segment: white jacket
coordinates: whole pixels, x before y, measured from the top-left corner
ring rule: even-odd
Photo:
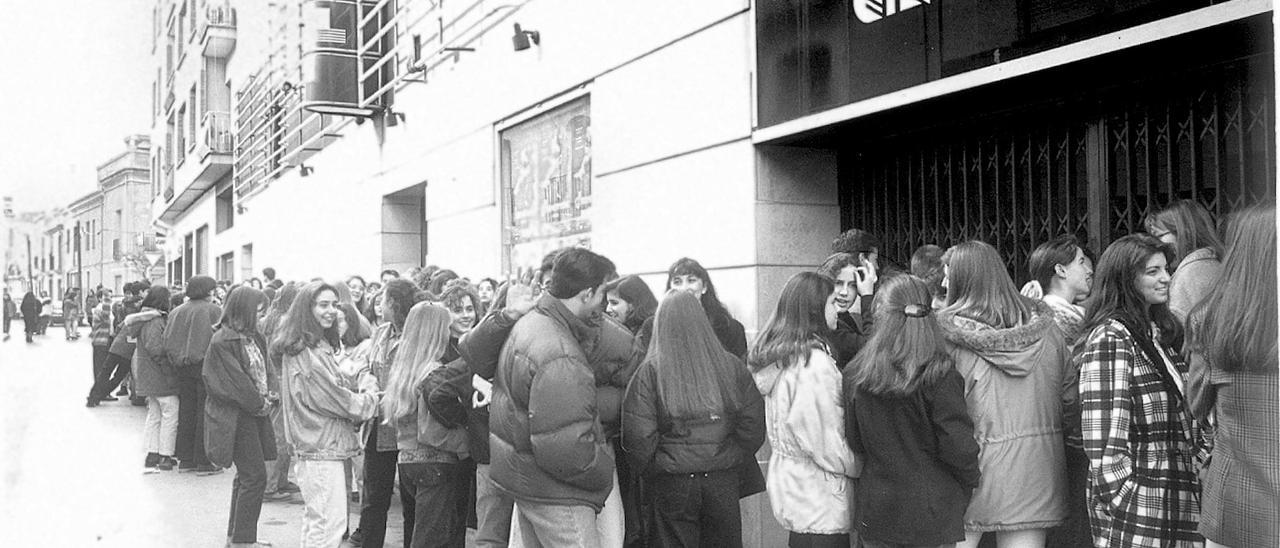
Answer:
[[[830,355],[822,349],[813,348],[805,360],[797,360],[783,369],[776,363],[754,373],[756,384],[766,402],[766,425],[772,453],[769,464],[767,487],[775,518],[786,530],[799,533],[835,534],[851,532],[852,479],[858,476],[862,465],[851,451],[844,436],[844,414],[841,392],[842,377]]]

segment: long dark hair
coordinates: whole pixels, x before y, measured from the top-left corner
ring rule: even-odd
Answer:
[[[171,293],[167,287],[160,285],[153,285],[147,289],[145,295],[139,305],[139,309],[144,308],[150,308],[164,312],[169,312],[171,303]]]
[[[343,319],[347,325],[346,333],[342,333],[340,339],[343,345],[348,348],[353,348],[371,337],[372,333],[372,327],[367,320],[359,311],[353,303],[341,302],[338,306],[343,315]]]
[[[922,386],[928,386],[940,379],[954,364],[946,350],[940,327],[934,318],[930,317],[932,296],[928,283],[916,276],[903,274],[890,277],[880,286],[875,299],[875,328],[870,339],[845,369],[846,385],[874,394],[910,394]]]
[[[316,319],[312,311],[319,294],[325,291],[333,292],[335,297],[339,294],[335,287],[325,282],[312,282],[302,287],[290,307],[284,320],[278,328],[273,343],[274,348],[286,355],[296,355],[325,341],[336,349],[340,343],[337,321],[328,329],[323,328]]]
[[[834,291],[834,283],[830,277],[814,272],[800,272],[790,277],[783,289],[775,310],[765,326],[758,335],[750,351],[748,362],[753,370],[759,370],[776,363],[785,368],[794,361],[807,358],[811,348],[827,349],[830,341],[830,328],[826,321],[825,312],[826,302]]]
[[[1234,213],[1227,225],[1227,248],[1220,277],[1208,293],[1189,315],[1187,331],[1188,346],[1206,353],[1215,367],[1225,370],[1275,371],[1277,367],[1277,292],[1275,207],[1271,205],[1259,205]]]
[[[266,298],[263,292],[248,285],[243,285],[233,288],[224,304],[218,326],[230,329],[243,334],[255,334],[258,330],[258,313],[259,309]]]
[[[280,289],[276,294],[266,316],[261,323],[260,330],[266,337],[270,338],[283,319],[298,294],[300,289],[300,285],[294,282],[290,282]]]
[[[409,312],[418,301],[417,296],[419,290],[417,286],[409,280],[401,278],[396,278],[388,281],[383,290],[382,299],[390,299],[392,314],[390,318],[383,318],[391,323],[396,330],[402,330]]]
[[[707,270],[697,261],[687,257],[683,257],[674,262],[668,270],[668,275],[665,290],[670,290],[674,276],[689,275],[698,277],[703,283],[706,289],[700,300],[709,320],[714,328],[722,329],[733,319],[719,299],[712,281]]]
[[[1177,242],[1172,249],[1174,255],[1169,261],[1170,269],[1175,270],[1182,259],[1195,250],[1203,248],[1211,249],[1218,258],[1223,256],[1223,244],[1218,235],[1212,216],[1204,206],[1196,201],[1183,199],[1171,203],[1159,211],[1148,215],[1144,220],[1144,227],[1150,233],[1162,229],[1174,234]]]
[[[1174,346],[1181,337],[1181,326],[1169,310],[1168,304],[1149,305],[1136,286],[1137,277],[1144,271],[1149,258],[1160,253],[1168,260],[1172,259],[1170,249],[1153,236],[1143,233],[1135,233],[1117,239],[1108,246],[1100,258],[1094,272],[1094,281],[1082,323],[1082,332],[1087,333],[1113,319],[1121,321],[1152,360],[1158,358],[1150,336],[1149,326],[1153,321],[1161,331],[1161,343],[1167,346]]]
[[[1030,322],[1036,306],[1030,299],[1021,296],[1005,268],[997,250],[989,244],[975,239],[950,247],[944,254],[942,261],[947,269],[947,294],[945,311],[998,328],[1010,328]]]
[[[733,385],[735,370],[743,365],[736,357],[724,350],[709,322],[701,303],[690,293],[679,291],[668,292],[655,314],[653,334],[645,360],[651,363],[656,375],[658,396],[668,415],[675,417],[703,416],[737,408],[736,391],[724,388]]]

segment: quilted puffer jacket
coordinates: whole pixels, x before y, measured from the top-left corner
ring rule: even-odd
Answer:
[[[599,355],[601,338],[598,319],[585,320],[576,316],[551,295],[544,295],[534,309],[515,324],[503,348],[495,378],[490,414],[491,477],[499,487],[516,498],[545,504],[586,505],[600,511],[611,489],[616,458],[602,425],[600,407],[597,402],[597,380],[627,377],[621,369],[606,371],[611,367],[626,368],[628,359],[608,360]],[[595,363],[615,363],[597,370],[587,356],[596,356]]]

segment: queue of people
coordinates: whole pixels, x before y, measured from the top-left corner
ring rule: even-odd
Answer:
[[[740,500],[764,492],[790,547],[978,546],[988,536],[1000,547],[1087,546],[1256,546],[1280,543],[1280,388],[1277,384],[1275,212],[1260,205],[1233,214],[1221,232],[1199,204],[1180,201],[1150,216],[1144,233],[1121,236],[1097,256],[1069,234],[1043,243],[1029,257],[1027,286],[1017,288],[996,248],[982,241],[919,248],[901,271],[882,258],[876,236],[854,229],[837,237],[827,260],[787,280],[768,320],[752,339],[721,301],[709,271],[691,257],[674,261],[659,295],[639,276],[621,276],[609,258],[587,249],[561,248],[519,278],[471,280],[435,267],[326,282],[284,283],[265,271],[268,281],[223,287],[209,277],[194,276],[176,299],[165,286],[128,285],[122,303],[101,299],[89,312],[95,354],[90,406],[107,401],[126,373],[148,409],[144,428],[147,469],[214,473],[235,466],[226,540],[230,546],[255,546],[262,504],[297,494],[303,501],[302,547],[384,546],[392,494],[400,492],[406,548],[463,546],[470,527],[476,546],[741,546]],[[347,518],[352,491],[362,503],[358,521]],[[769,457],[766,475],[755,456],[767,442]]]

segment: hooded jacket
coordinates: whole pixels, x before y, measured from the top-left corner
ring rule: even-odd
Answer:
[[[136,341],[136,349],[132,357],[133,389],[138,396],[158,397],[178,395],[177,374],[164,353],[164,333],[166,322],[165,314],[152,308],[145,308],[140,312],[129,315],[122,325],[120,336]]]
[[[974,424],[974,435],[981,449],[979,460],[981,479],[965,514],[966,531],[993,531],[1039,529],[1060,525],[1067,515],[1067,492],[1062,425],[1062,387],[1070,357],[1060,329],[1056,326],[1052,309],[1038,301],[1029,322],[1010,328],[996,328],[945,310],[937,316],[957,371],[963,376],[966,406]]]
[[[491,477],[500,488],[517,499],[556,505],[585,505],[599,511],[611,490],[615,464],[613,450],[603,429],[596,393],[597,373],[588,362],[597,334],[589,322],[576,316],[554,296],[545,293],[532,311],[517,322],[503,347],[493,387],[490,422]]]
[[[768,466],[767,489],[775,518],[789,532],[816,534],[838,534],[851,532],[851,508],[853,481],[860,473],[861,463],[847,444],[841,423],[845,416],[841,394],[841,375],[828,351],[821,347],[813,347],[807,355],[790,364],[772,364],[753,373],[756,386],[765,399],[767,435],[772,451]]]

